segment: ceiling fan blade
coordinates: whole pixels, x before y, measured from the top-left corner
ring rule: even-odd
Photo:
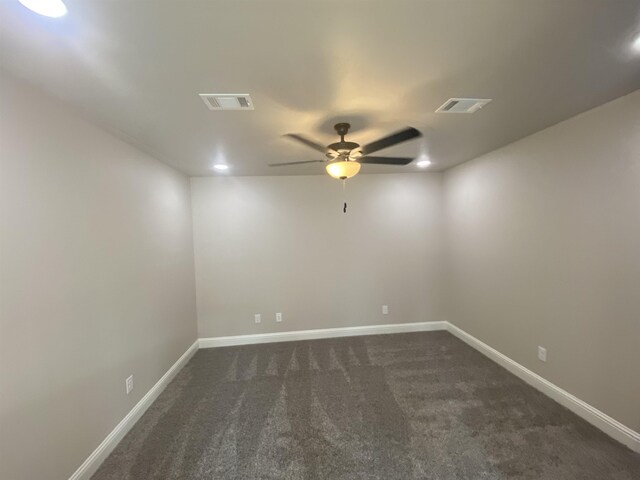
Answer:
[[[421,136],[421,133],[416,129],[412,127],[407,127],[405,129],[373,142],[365,145],[360,149],[363,155],[366,155],[398,144]]]
[[[326,154],[328,150],[326,147],[320,144],[298,134],[287,134],[283,136],[293,139],[305,145],[318,151]]]
[[[324,163],[327,161],[323,160],[310,160],[312,161],[307,161],[289,162],[281,163],[269,164],[270,167],[282,166],[295,165],[305,164],[318,163]]]
[[[413,158],[393,157],[385,157],[367,156],[356,159],[360,164],[369,164],[392,165],[397,165],[402,166],[406,165],[410,163],[414,160]]]

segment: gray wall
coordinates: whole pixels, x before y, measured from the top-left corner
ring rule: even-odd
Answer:
[[[199,335],[205,337],[322,328],[441,320],[441,174],[393,174],[389,175],[360,175],[347,182],[348,214],[342,214],[342,183],[327,176],[192,178],[192,195]],[[254,324],[254,312],[263,314],[262,325]],[[276,324],[275,312],[283,312],[284,322]],[[382,304],[389,304],[390,315],[381,315]]]
[[[445,173],[445,210],[448,253],[447,319],[496,349],[635,430],[640,431],[640,177],[640,95],[639,91],[576,117],[451,170]],[[548,363],[542,363],[537,359],[537,345],[548,348]]]
[[[196,339],[195,299],[189,183],[186,177],[91,125],[55,101],[2,74],[0,86],[0,478],[10,480],[67,479],[127,413]],[[125,377],[134,373],[135,389],[129,396],[125,395]]]

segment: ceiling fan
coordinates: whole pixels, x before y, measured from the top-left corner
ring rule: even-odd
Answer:
[[[420,132],[412,127],[408,127],[395,133],[362,146],[355,142],[345,141],[345,136],[351,127],[350,123],[337,123],[334,128],[340,137],[340,141],[324,146],[299,134],[287,134],[286,136],[324,154],[327,159],[268,164],[272,167],[316,163],[326,163],[326,170],[328,174],[337,179],[345,179],[355,176],[360,170],[361,164],[396,165],[401,166],[408,165],[414,158],[369,156],[370,154],[421,136]]]

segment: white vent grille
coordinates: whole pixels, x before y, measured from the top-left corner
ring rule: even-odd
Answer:
[[[436,110],[436,113],[474,113],[493,100],[489,99],[458,98],[457,98],[451,98]]]
[[[208,108],[211,110],[253,110],[254,108],[253,103],[249,94],[198,94]]]

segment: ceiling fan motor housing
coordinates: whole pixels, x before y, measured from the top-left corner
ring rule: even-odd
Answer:
[[[342,156],[348,156],[351,151],[360,147],[358,143],[346,141],[341,141],[329,145],[328,148],[332,150],[336,151]]]

